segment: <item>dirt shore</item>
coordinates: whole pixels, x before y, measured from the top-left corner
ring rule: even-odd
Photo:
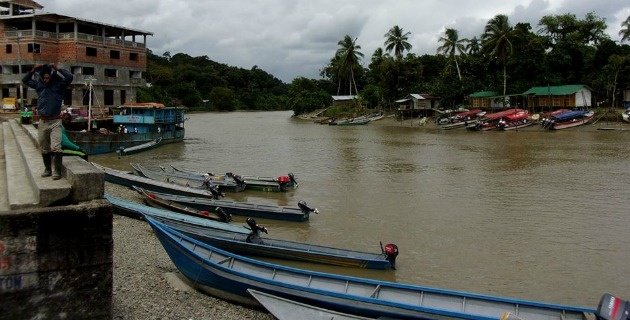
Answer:
[[[171,285],[167,278],[178,273],[177,269],[170,259],[146,222],[129,218],[122,216],[114,215],[113,224],[114,249],[113,292],[113,319],[220,319],[224,320],[251,319],[270,320],[275,318],[266,312],[243,307],[210,296],[188,287],[184,288]],[[106,183],[105,188],[107,193],[118,197],[136,200],[140,200],[136,193],[124,187]]]

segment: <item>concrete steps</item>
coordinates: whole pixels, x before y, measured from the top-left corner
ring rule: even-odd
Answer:
[[[44,178],[40,176],[44,169],[41,153],[37,144],[37,129],[30,125],[22,125],[16,120],[11,120],[1,123],[0,138],[1,143],[0,152],[0,212],[5,211],[30,208],[43,207],[60,204],[78,203],[102,198],[104,190],[104,174],[89,163],[79,157],[69,156],[64,157],[63,162],[62,179],[53,181],[51,177]]]

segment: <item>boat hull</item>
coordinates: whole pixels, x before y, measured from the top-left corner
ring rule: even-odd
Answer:
[[[308,271],[264,262],[236,255],[199,242],[167,227],[150,221],[157,237],[176,266],[196,287],[212,295],[240,303],[257,306],[258,304],[246,290],[253,289],[288,299],[343,313],[374,318],[385,317],[400,319],[500,319],[503,314],[510,312],[524,319],[578,319],[583,320],[596,310],[585,308],[550,304],[425,287]]]
[[[161,137],[160,145],[170,143],[174,143],[183,141],[185,134],[185,129],[182,128],[174,131],[159,133],[155,132],[141,133],[130,133],[126,134],[120,133],[114,133],[104,134],[89,132],[71,131],[67,131],[68,137],[82,149],[86,153],[90,155],[102,154],[114,152],[127,148],[133,147],[144,144],[154,142]]]
[[[589,112],[582,117],[580,118],[574,119],[567,121],[553,123],[549,126],[548,127],[549,130],[560,130],[574,127],[579,126],[590,123],[590,121],[594,118],[594,114],[593,112]]]
[[[304,211],[297,207],[284,207],[232,201],[208,199],[204,198],[185,196],[181,196],[159,192],[153,192],[156,197],[175,202],[198,210],[213,211],[219,206],[227,213],[231,215],[287,221],[302,222],[309,220],[310,212]]]

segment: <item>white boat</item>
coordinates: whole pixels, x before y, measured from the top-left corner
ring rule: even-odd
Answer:
[[[630,122],[630,108],[623,110],[622,113],[622,119],[626,122]]]

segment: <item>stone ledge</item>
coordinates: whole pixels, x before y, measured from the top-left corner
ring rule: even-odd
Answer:
[[[40,174],[45,169],[41,158],[41,152],[24,131],[21,126],[17,121],[9,121],[11,127],[19,150],[20,155],[12,155],[22,157],[27,172],[26,177],[31,180],[31,185],[34,186],[34,190],[38,206],[46,207],[65,199],[71,194],[71,186],[65,179],[53,180],[50,178],[41,178]],[[8,181],[8,184],[15,183],[18,181]],[[12,156],[7,153],[7,158]]]

